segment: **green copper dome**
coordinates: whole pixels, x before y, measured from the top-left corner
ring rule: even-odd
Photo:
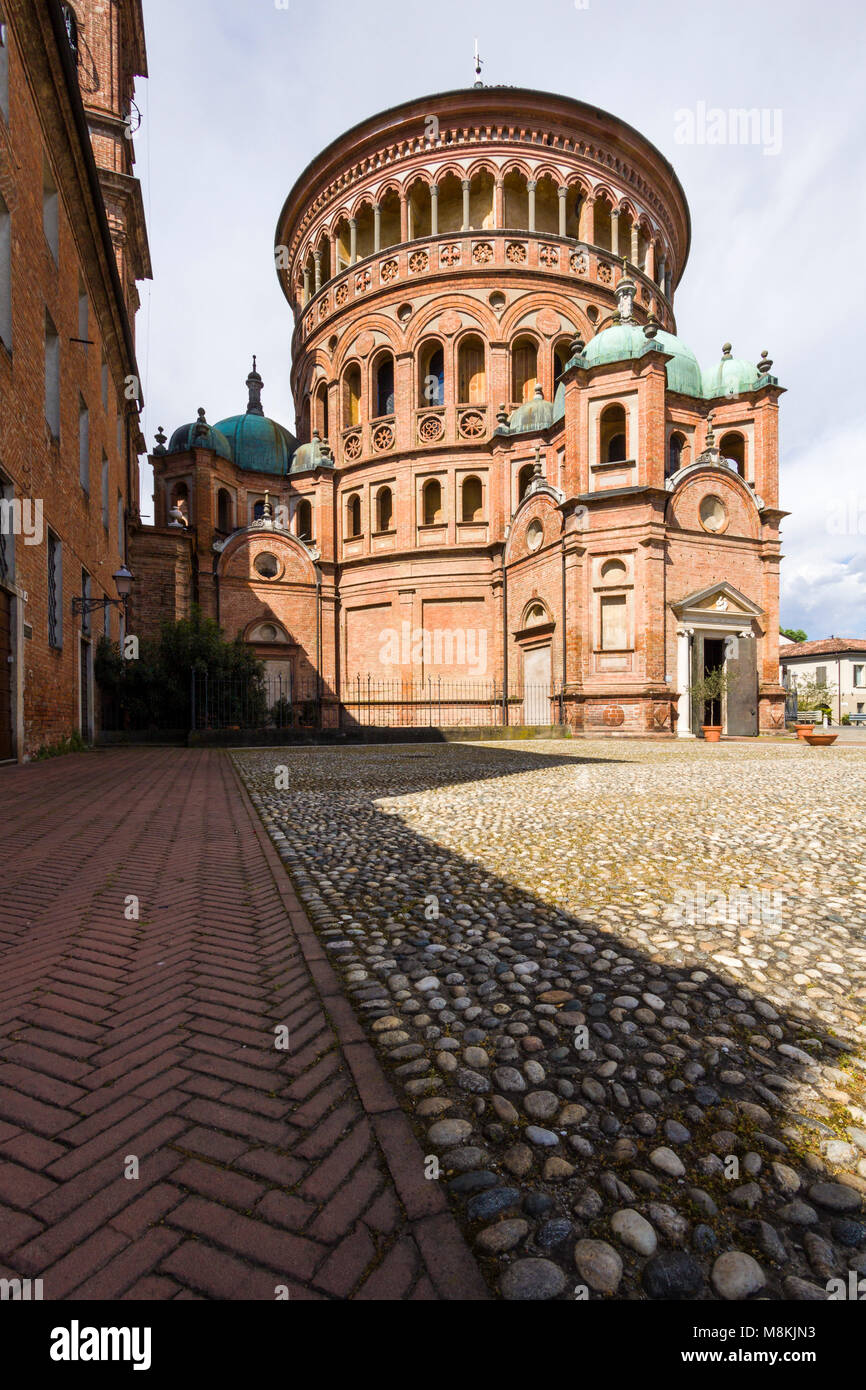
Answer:
[[[224,434],[230,444],[236,466],[246,471],[282,476],[288,475],[293,454],[297,448],[297,440],[284,426],[264,416],[261,400],[264,381],[258,372],[254,356],[252,372],[247,376],[248,402],[246,413],[220,421],[216,428]]]
[[[288,473],[292,457],[297,447],[297,441],[291,433],[280,424],[263,416],[247,414],[228,418],[219,422],[215,428],[228,439],[236,466],[247,471],[283,476]]]
[[[509,429],[511,433],[519,433],[532,431],[549,427],[554,421],[554,407],[552,403],[544,400],[541,385],[536,385],[534,398],[521,404],[512,414],[509,421]]]
[[[603,330],[590,340],[583,353],[589,367],[638,358],[649,350],[653,342],[671,358],[665,366],[668,390],[699,398],[703,397],[703,384],[700,366],[695,355],[689,347],[676,337],[659,329],[653,339],[648,338],[640,325],[632,321],[615,324]]]
[[[731,344],[725,344],[723,348],[723,357],[718,364],[704,371],[703,376],[703,393],[706,399],[714,399],[720,397],[733,397],[756,389],[761,383],[761,375],[756,364],[732,356]]]
[[[227,438],[217,427],[211,427],[206,420],[204,408],[198,411],[199,418],[196,422],[184,425],[175,430],[171,437],[167,453],[172,454],[186,453],[195,448],[203,448],[212,450],[221,458],[231,461],[232,457],[231,447]]]
[[[319,467],[334,467],[334,460],[327,442],[323,443],[320,439],[318,432],[314,431],[313,439],[309,442],[298,447],[292,461],[290,470],[292,474],[313,470]]]

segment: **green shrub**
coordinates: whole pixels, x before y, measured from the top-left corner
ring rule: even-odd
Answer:
[[[34,761],[43,761],[71,754],[90,751],[90,747],[81,737],[80,732],[76,730],[71,735],[63,737],[53,744],[42,745],[34,756]]]

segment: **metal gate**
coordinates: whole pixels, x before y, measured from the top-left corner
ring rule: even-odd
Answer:
[[[0,761],[13,759],[14,753],[14,746],[12,716],[12,633],[11,629],[12,617],[12,599],[6,590],[0,589]]]

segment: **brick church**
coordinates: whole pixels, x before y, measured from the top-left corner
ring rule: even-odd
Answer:
[[[252,648],[290,692],[317,688],[325,725],[337,725],[361,684],[402,692],[402,709],[444,682],[453,699],[440,722],[456,724],[472,689],[502,692],[502,720],[546,725],[554,707],[576,732],[694,737],[702,718],[689,693],[694,681],[722,664],[735,678],[721,703],[727,734],[767,734],[784,726],[784,692],[779,683],[778,381],[765,351],[753,362],[727,345],[703,368],[677,332],[673,300],[690,251],[690,214],[672,165],[636,129],[579,101],[535,91],[479,86],[397,106],[356,126],[313,159],[286,199],[276,232],[275,273],[294,315],[291,366],[297,433],[266,415],[266,385],[255,361],[237,401],[215,403],[159,440],[153,454],[156,525],[132,528],[133,630],[152,631],[161,616],[184,616],[194,601]]]

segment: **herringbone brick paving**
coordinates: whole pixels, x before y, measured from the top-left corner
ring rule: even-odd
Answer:
[[[424,1179],[421,1151],[227,758],[219,752],[155,749],[101,752],[0,772],[4,817],[0,892],[0,1274],[43,1279],[45,1299],[267,1299],[283,1286],[294,1299],[484,1299],[487,1290],[437,1187]],[[275,1028],[289,1028],[289,1049],[277,1049]]]

